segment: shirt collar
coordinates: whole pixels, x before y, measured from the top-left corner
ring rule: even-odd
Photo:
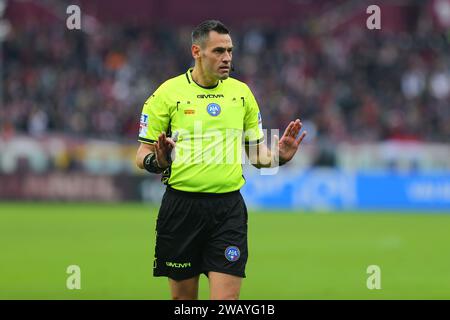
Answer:
[[[192,67],[188,69],[185,75],[189,84],[192,84],[201,88],[206,89],[212,89],[216,88],[219,84],[220,83],[222,83],[222,80],[218,80],[220,81],[216,84],[217,85],[211,86],[206,87],[199,84],[195,82],[192,78],[192,73],[193,69]]]

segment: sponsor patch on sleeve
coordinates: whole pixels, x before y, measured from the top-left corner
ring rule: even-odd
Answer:
[[[148,121],[148,115],[146,114],[141,114],[139,130],[139,135],[140,137],[144,137],[147,135]]]
[[[258,126],[261,131],[262,129],[262,117],[260,112],[258,112]]]

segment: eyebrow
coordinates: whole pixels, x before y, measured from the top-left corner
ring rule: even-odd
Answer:
[[[231,49],[232,51],[233,47],[234,46],[232,46],[227,48],[223,47],[216,47],[212,49],[213,51],[218,50],[230,50]]]

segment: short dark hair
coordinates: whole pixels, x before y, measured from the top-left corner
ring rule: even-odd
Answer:
[[[217,20],[206,20],[199,24],[192,32],[192,44],[203,45],[205,41],[208,37],[210,31],[215,31],[220,34],[229,34],[229,31],[227,27],[221,22]]]

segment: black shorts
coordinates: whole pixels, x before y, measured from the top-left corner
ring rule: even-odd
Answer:
[[[163,197],[156,225],[156,242],[154,268],[153,276],[165,276],[175,280],[184,280],[203,273],[207,274],[211,271],[245,277],[245,268],[248,256],[247,233],[247,224],[248,218],[246,205],[239,191],[222,194],[196,193],[179,191],[168,187]]]

